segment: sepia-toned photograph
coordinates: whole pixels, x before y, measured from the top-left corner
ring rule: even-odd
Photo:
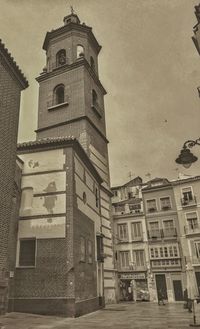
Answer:
[[[200,327],[200,4],[198,0],[0,0],[0,329],[185,329],[191,327]]]

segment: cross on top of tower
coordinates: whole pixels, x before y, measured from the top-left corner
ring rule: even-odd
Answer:
[[[70,6],[71,12],[72,15],[75,13],[72,5]]]

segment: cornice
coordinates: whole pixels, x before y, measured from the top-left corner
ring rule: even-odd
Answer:
[[[102,47],[100,46],[93,33],[91,27],[81,24],[79,24],[71,22],[72,23],[70,23],[59,28],[46,33],[45,39],[43,44],[43,48],[46,52],[47,51],[49,43],[50,40],[64,33],[74,30],[80,31],[88,34],[89,37],[92,44],[93,44],[97,51],[97,55],[99,53]]]
[[[104,140],[106,143],[110,143],[109,142],[102,132],[101,132],[91,120],[88,116],[81,116],[77,118],[76,118],[66,121],[55,124],[40,128],[34,131],[37,133],[50,129],[65,125],[82,120],[87,120],[91,125],[99,134]]]
[[[6,64],[10,71],[12,75],[14,75],[15,78],[20,85],[22,89],[24,89],[28,87],[28,82],[24,75],[17,64],[14,60],[14,59],[8,51],[8,50],[2,42],[0,38],[0,55]]]
[[[60,66],[52,71],[44,73],[43,72],[40,76],[36,77],[36,81],[39,83],[43,81],[47,80],[56,76],[59,74],[63,74],[64,73],[72,70],[79,67],[84,66],[92,77],[99,88],[100,88],[104,95],[108,94],[97,76],[91,68],[88,62],[85,58],[79,58],[81,59],[77,59],[77,61],[71,64],[67,64]]]
[[[82,160],[85,165],[86,165],[97,180],[100,185],[103,181],[103,180],[94,166],[92,162],[85,151],[84,150],[77,139],[72,136],[67,136],[69,137],[64,137],[48,138],[40,139],[35,141],[31,141],[18,144],[17,149],[17,151],[18,155],[36,152],[48,151],[49,150],[63,148],[68,147],[72,147],[78,155]]]

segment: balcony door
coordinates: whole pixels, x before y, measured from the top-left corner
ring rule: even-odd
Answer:
[[[167,288],[165,274],[157,274],[155,275],[156,281],[157,293],[157,295],[159,291],[161,291],[163,295],[165,300],[169,299],[168,298],[167,292]]]

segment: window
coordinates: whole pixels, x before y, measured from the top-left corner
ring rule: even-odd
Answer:
[[[198,222],[197,213],[195,212],[189,212],[191,213],[186,213],[187,224],[189,229],[189,230],[193,230],[198,227]]]
[[[195,242],[195,249],[197,258],[200,258],[200,242],[198,241],[199,242]],[[194,255],[193,254],[193,256],[194,256]]]
[[[178,257],[178,250],[177,246],[173,246],[174,256],[174,257]]]
[[[150,257],[153,258],[175,258],[179,257],[178,246],[176,245],[167,245],[163,247],[152,247],[150,250]]]
[[[81,45],[77,45],[77,58],[85,57],[84,56],[84,47]]]
[[[163,229],[164,237],[169,237],[176,236],[176,230],[174,226],[174,221],[172,220],[167,220],[163,221]]]
[[[159,238],[161,236],[159,228],[159,224],[156,220],[155,222],[150,222],[149,225],[149,234],[150,238]]]
[[[97,105],[98,101],[98,97],[96,92],[93,88],[92,93],[92,105],[95,105],[93,106]]]
[[[129,251],[120,251],[120,264],[121,268],[129,268]]]
[[[33,201],[33,188],[31,187],[26,187],[22,189],[21,203],[21,207],[20,210],[21,214],[25,213],[27,211],[31,210]]]
[[[93,263],[92,246],[92,241],[88,240],[88,263],[91,264]]]
[[[90,60],[90,65],[93,71],[94,70],[95,72],[95,63],[93,58],[91,55]]]
[[[128,240],[128,228],[126,223],[122,224],[118,224],[118,235],[120,240]]]
[[[167,210],[171,208],[171,204],[170,197],[164,197],[160,198],[161,209],[163,210]]]
[[[58,85],[54,90],[54,105],[60,104],[64,103],[64,85]]]
[[[163,249],[164,248],[160,247],[160,257],[164,257]]]
[[[24,239],[20,240],[19,259],[19,266],[32,267],[34,267],[36,263],[36,239]]]
[[[62,49],[58,51],[56,55],[56,65],[57,67],[62,65],[66,64],[66,53],[65,49]]]
[[[86,242],[84,237],[80,237],[80,260],[81,262],[85,262],[86,258]]]
[[[97,261],[100,262],[104,262],[104,252],[103,239],[103,235],[97,235],[96,239],[97,243]]]
[[[192,201],[193,199],[193,195],[191,187],[186,187],[188,188],[183,188],[182,190],[183,200],[187,202],[188,201]]]
[[[142,223],[140,222],[135,222],[134,224],[133,222],[131,226],[132,230],[132,237],[133,241],[135,239],[141,239],[142,237]]]
[[[133,260],[136,266],[144,266],[145,264],[144,250],[134,250],[133,253]]]
[[[159,257],[158,248],[156,247],[154,248],[155,258],[158,258]]]
[[[96,206],[98,209],[99,205],[99,191],[96,187],[95,190],[95,198]]]
[[[150,257],[153,258],[154,258],[154,248],[150,248]]]
[[[150,199],[152,200],[147,200],[147,210],[148,212],[152,212],[157,210],[156,203],[156,199]]]
[[[135,204],[129,204],[129,209],[130,211],[134,211],[135,213],[139,213],[141,210],[141,204],[139,203]]]

